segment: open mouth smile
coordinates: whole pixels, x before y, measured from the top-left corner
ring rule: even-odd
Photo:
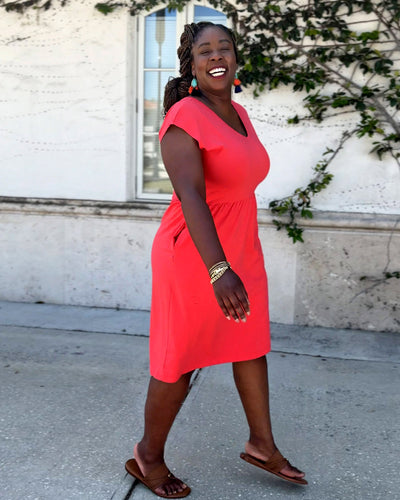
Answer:
[[[214,77],[219,77],[224,76],[224,75],[226,72],[227,71],[226,68],[222,67],[218,67],[211,69],[209,72],[210,75]]]

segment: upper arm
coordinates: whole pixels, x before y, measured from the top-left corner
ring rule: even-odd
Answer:
[[[205,200],[205,185],[201,153],[198,143],[188,134],[182,129],[176,126],[170,125],[161,142],[161,150],[163,161],[177,196],[180,200],[187,194],[194,191],[201,195]]]

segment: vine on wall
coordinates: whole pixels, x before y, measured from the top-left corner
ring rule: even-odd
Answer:
[[[0,0],[0,8],[4,8],[6,11],[10,12],[14,11],[15,12],[21,13],[25,12],[28,8],[32,8],[40,10],[47,10],[56,5],[64,6],[69,0],[56,0],[58,1],[50,0]]]
[[[254,83],[257,92],[262,92],[267,85],[271,90],[281,85],[291,85],[294,91],[306,91],[304,116],[294,116],[289,122],[298,123],[303,120],[313,120],[320,122],[329,117],[347,114],[355,123],[344,133],[337,149],[329,160],[323,159],[314,169],[318,174],[305,189],[297,189],[291,196],[270,203],[271,211],[279,216],[287,215],[288,219],[279,218],[275,223],[278,229],[285,228],[294,242],[302,240],[303,229],[298,226],[296,219],[298,215],[308,218],[312,217],[310,197],[326,188],[333,176],[327,170],[328,165],[346,141],[353,136],[370,138],[372,144],[371,153],[376,154],[379,159],[389,155],[400,166],[400,123],[399,119],[400,99],[400,6],[397,1],[290,1],[249,5],[253,23],[251,28],[247,30],[242,47],[244,66],[241,76],[244,83]]]
[[[281,0],[258,1],[236,0],[235,6],[225,0],[209,0],[211,5],[224,12],[232,21],[237,32],[242,66],[239,77],[244,85],[252,85],[256,96],[268,88],[273,89],[288,84],[296,92],[306,92],[303,116],[293,116],[288,122],[294,124],[308,120],[320,121],[338,115],[347,115],[352,126],[343,134],[336,148],[325,151],[321,160],[314,168],[314,177],[305,188],[298,188],[292,195],[271,202],[270,207],[277,218],[273,221],[278,229],[284,228],[293,242],[303,241],[303,229],[299,226],[298,217],[313,218],[312,197],[328,186],[334,175],[327,169],[346,141],[353,137],[368,137],[371,142],[371,153],[381,159],[388,156],[400,166],[400,3],[396,0]],[[106,0],[95,5],[100,12],[108,14],[121,7],[128,8],[132,15],[161,6],[181,10],[190,0],[174,0],[163,2],[159,0],[123,1]],[[47,9],[56,5],[64,6],[69,0],[0,0],[0,6],[9,11],[23,12],[26,8]]]

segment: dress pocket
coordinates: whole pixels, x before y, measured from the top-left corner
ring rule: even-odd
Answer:
[[[173,237],[173,247],[175,247],[178,241],[179,240],[182,233],[186,227],[186,225],[184,222],[178,229],[175,233]]]

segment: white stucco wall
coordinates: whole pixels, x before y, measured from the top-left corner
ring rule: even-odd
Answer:
[[[22,15],[0,11],[0,117],[0,195],[123,201],[132,197],[135,170],[132,131],[135,116],[132,110],[135,75],[133,45],[135,23],[123,9],[105,17],[94,8],[96,0],[71,0],[66,7],[53,8],[39,14],[31,10]],[[302,113],[302,94],[293,92],[288,88],[281,88],[254,99],[250,89],[234,97],[245,105],[262,140],[270,153],[272,164],[270,176],[257,190],[260,207],[267,207],[269,201],[291,194],[295,188],[306,185],[310,179],[312,168],[321,158],[326,148],[336,146],[344,129],[349,127],[349,114],[319,124],[287,125],[287,118]],[[368,152],[372,147],[368,140],[352,139],[336,158],[331,169],[336,177],[330,187],[315,199],[316,208],[327,210],[400,214],[400,170],[393,160],[380,161]]]
[[[74,0],[65,6],[38,13],[32,9],[21,15],[0,10],[0,196],[28,196],[59,198],[79,198],[117,200],[126,200],[127,150],[127,63],[128,17],[126,13],[106,17],[94,9],[94,0]]]

